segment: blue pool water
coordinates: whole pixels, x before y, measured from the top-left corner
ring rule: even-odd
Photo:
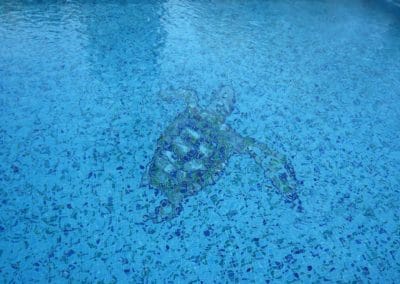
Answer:
[[[400,277],[400,9],[395,2],[357,0],[353,1],[235,1],[221,0],[199,1],[174,0],[156,1],[23,1],[5,0],[0,3],[0,266],[1,282],[14,283],[46,282],[147,283],[265,283],[312,282],[395,283]],[[143,217],[153,213],[164,194],[140,184],[155,150],[158,138],[185,108],[181,90],[195,90],[204,109],[211,104],[219,85],[229,85],[236,93],[236,106],[226,122],[240,135],[252,137],[289,158],[300,182],[296,190],[303,210],[297,210],[275,191],[259,166],[248,155],[234,155],[218,180],[187,199],[178,217],[156,224]]]

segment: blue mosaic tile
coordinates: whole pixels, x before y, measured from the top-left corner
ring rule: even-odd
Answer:
[[[400,276],[400,234],[398,205],[400,201],[400,60],[400,13],[395,1],[258,1],[90,1],[6,1],[0,3],[0,278],[5,283],[87,283],[269,283],[306,282],[396,283]],[[184,197],[170,220],[154,223],[146,217],[168,211],[173,201],[166,190],[141,185],[149,166],[157,155],[156,147],[180,115],[187,112],[185,97],[190,92],[198,94],[197,108],[209,112],[221,85],[229,86],[235,92],[235,104],[225,123],[241,137],[251,137],[287,159],[276,176],[282,183],[295,175],[298,182],[290,195],[282,195],[271,178],[273,170],[266,172],[249,154],[225,156],[233,142],[214,146],[215,160],[227,162],[212,184],[204,186],[205,174],[197,176],[201,189],[189,195],[194,178],[185,180],[185,188],[174,187],[173,196]],[[197,133],[211,128],[203,120],[185,119],[186,126]],[[192,137],[192,151],[179,162],[201,159],[200,143]],[[215,143],[221,132],[211,130],[206,143]],[[169,143],[163,150],[170,151],[177,144]],[[176,181],[179,176],[176,172],[166,179]]]

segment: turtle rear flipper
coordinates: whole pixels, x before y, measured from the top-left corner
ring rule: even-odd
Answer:
[[[168,221],[178,216],[182,210],[182,207],[180,203],[178,204],[171,203],[168,199],[163,199],[160,203],[155,209],[153,213],[149,215],[144,215],[145,221],[151,220],[154,223],[160,223],[166,221]]]

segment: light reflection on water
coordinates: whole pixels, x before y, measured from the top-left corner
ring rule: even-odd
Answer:
[[[398,278],[399,243],[398,234],[399,171],[400,63],[400,34],[398,13],[394,7],[363,1],[308,2],[304,1],[173,1],[3,1],[0,5],[0,176],[1,199],[0,230],[0,269],[3,281],[29,282],[60,281],[153,281],[164,279],[179,281],[257,282],[261,279],[287,282],[297,280],[319,282],[328,280],[390,282]],[[205,108],[213,99],[212,92],[220,84],[229,84],[237,92],[237,102],[228,122],[239,133],[253,137],[290,156],[298,176],[305,183],[298,191],[304,207],[304,213],[292,211],[278,194],[264,190],[267,184],[259,168],[246,156],[231,159],[220,180],[186,202],[181,215],[170,222],[158,225],[143,223],[143,215],[153,211],[162,196],[138,187],[144,168],[151,158],[158,137],[185,106],[176,94],[182,89],[195,90]]]

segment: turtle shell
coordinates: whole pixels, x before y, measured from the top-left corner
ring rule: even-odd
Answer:
[[[172,202],[173,199],[181,200],[183,197],[195,194],[204,187],[215,183],[225,166],[227,161],[232,154],[232,147],[223,130],[223,123],[215,116],[200,108],[194,107],[188,107],[184,112],[177,116],[173,122],[166,129],[158,140],[155,152],[152,160],[149,166],[149,182],[151,186],[164,192]]]

